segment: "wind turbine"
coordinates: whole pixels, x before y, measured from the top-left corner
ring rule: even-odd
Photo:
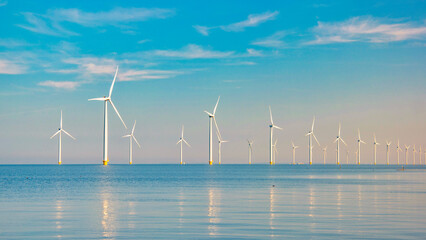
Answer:
[[[178,142],[176,143],[179,144],[180,142],[180,163],[182,166],[183,162],[183,143],[184,143],[189,147],[191,147],[189,143],[184,139],[184,127],[182,124],[182,129],[181,136]]]
[[[209,111],[204,111],[209,117],[209,165],[212,165],[213,163],[213,158],[212,145],[213,143],[212,138],[213,136],[212,131],[213,125],[213,121],[215,122],[216,128],[217,130],[217,124],[215,119],[215,115],[216,111],[220,98],[220,96],[219,96],[216,104],[214,108],[213,113],[207,112]]]
[[[103,140],[103,165],[107,165],[109,161],[108,152],[108,102],[110,103],[126,129],[127,129],[127,127],[120,115],[117,109],[113,103],[111,97],[111,96],[116,79],[118,71],[118,65],[117,67],[113,81],[111,85],[108,97],[94,98],[88,100],[91,101],[104,101],[104,119]]]
[[[295,165],[295,157],[296,149],[300,147],[299,146],[295,146],[292,140],[292,146],[293,156],[293,160],[292,164]]]
[[[324,166],[326,164],[326,160],[327,146],[326,146],[322,149],[323,151],[323,156]]]
[[[128,135],[124,135],[123,138],[126,137],[128,137],[130,141],[129,144],[129,163],[131,166],[132,162],[132,151],[133,139],[134,139],[136,143],[139,147],[140,149],[141,147],[134,135],[135,126],[136,124],[136,119],[135,121],[131,132],[132,133]]]
[[[366,144],[361,138],[360,133],[359,127],[358,129],[358,140],[357,138],[358,146],[357,162],[358,166],[360,164],[361,150],[361,143]]]
[[[421,159],[422,149],[420,145],[419,154],[419,163],[421,166]]]
[[[251,140],[247,139],[248,145],[248,157],[249,159],[248,164],[251,164],[253,150],[252,146],[254,142],[255,141]]]
[[[336,157],[337,161],[337,165],[340,165],[340,161],[339,150],[340,141],[342,141],[347,147],[347,145],[341,137],[340,135],[341,131],[341,125],[339,122],[339,125],[338,136],[337,136],[335,141],[333,142],[337,142],[337,155]]]
[[[405,165],[409,164],[408,163],[408,149],[411,147],[406,145],[405,146]]]
[[[399,139],[398,140],[398,144],[396,149],[397,153],[397,165],[401,164],[400,163],[399,151],[400,153],[402,150],[400,146]]]
[[[389,165],[389,154],[390,148],[389,147],[391,144],[391,142],[386,141],[386,153],[387,165]]]
[[[217,134],[218,140],[218,162],[220,166],[221,162],[221,144],[224,143],[228,142],[227,140],[223,140],[220,133],[219,128],[217,128],[216,134]],[[217,125],[215,126],[217,127]]]
[[[316,141],[319,147],[320,145],[320,144],[315,135],[314,134],[313,129],[314,131],[315,115],[313,118],[313,121],[311,129],[305,136],[309,136],[309,163],[311,166],[312,162],[312,152],[313,146],[312,144],[313,142],[312,138],[313,136]]]
[[[276,162],[275,159],[276,161],[276,156],[278,152],[276,145],[277,145],[277,139],[276,139],[273,146],[273,164],[277,163]]]
[[[376,146],[379,145],[381,145],[376,141],[376,137],[374,133],[374,143],[373,141],[374,147],[374,165],[376,165]]]
[[[57,135],[58,134],[59,134],[58,153],[58,165],[61,165],[62,163],[62,150],[61,146],[62,140],[61,141],[62,136],[62,132],[69,136],[70,137],[74,140],[77,140],[62,128],[62,109],[61,111],[60,126],[57,132],[49,138],[51,139]]]
[[[413,165],[415,165],[415,153],[416,155],[415,145],[413,145]]]
[[[349,164],[349,150],[346,150],[346,164]]]
[[[282,128],[275,125],[274,124],[272,116],[271,108],[269,105],[270,119],[271,122],[269,126],[270,128],[270,139],[269,146],[270,144],[269,159],[270,165],[274,164],[275,162],[273,160],[273,143],[272,145],[273,137],[273,129],[275,128],[281,130],[282,130]]]

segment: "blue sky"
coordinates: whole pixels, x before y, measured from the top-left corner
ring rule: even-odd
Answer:
[[[76,137],[77,141],[64,138],[63,163],[101,163],[103,104],[86,99],[106,95],[117,64],[120,69],[113,95],[114,102],[128,126],[137,119],[136,135],[142,144],[142,149],[134,149],[134,163],[173,163],[178,161],[179,149],[175,144],[179,137],[181,125],[185,124],[185,136],[192,146],[183,152],[187,163],[206,163],[208,159],[208,118],[204,110],[212,111],[217,97],[221,96],[217,118],[223,137],[231,142],[223,144],[223,163],[245,163],[247,159],[247,138],[254,138],[255,162],[267,162],[268,104],[272,107],[275,122],[285,130],[277,133],[279,154],[276,162],[285,163],[290,161],[292,139],[299,147],[297,157],[299,162],[307,162],[307,134],[314,114],[317,119],[315,132],[323,146],[328,145],[328,163],[335,162],[333,141],[337,132],[338,123],[342,122],[342,138],[347,141],[352,163],[355,156],[355,141],[358,127],[368,144],[364,146],[362,158],[367,162],[372,162],[372,138],[374,132],[382,144],[379,148],[379,162],[385,162],[384,140],[410,145],[426,145],[424,120],[426,116],[425,76],[426,18],[424,1],[261,1],[178,2],[174,1],[71,1],[0,1],[0,108],[0,163],[56,163],[57,141],[48,139],[58,126],[60,109],[64,110],[64,128]],[[127,163],[128,141],[120,137],[127,132],[110,109],[110,163]],[[314,148],[314,162],[322,161],[321,149]]]

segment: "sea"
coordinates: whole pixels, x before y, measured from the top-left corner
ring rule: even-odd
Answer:
[[[0,239],[426,239],[426,166],[366,165],[263,165],[259,164],[245,165],[146,165],[111,165],[106,166],[98,165],[0,165]]]

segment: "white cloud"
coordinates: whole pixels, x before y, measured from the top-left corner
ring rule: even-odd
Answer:
[[[193,26],[200,34],[207,36],[209,35],[209,30],[216,28],[219,28],[225,31],[230,32],[240,32],[245,30],[245,28],[250,27],[255,27],[265,22],[272,20],[274,20],[279,13],[278,11],[270,12],[268,11],[263,13],[257,14],[250,14],[246,20],[239,22],[233,23],[228,25],[216,26],[210,27],[197,25]]]
[[[71,58],[63,60],[64,63],[72,64],[77,65],[80,71],[85,73],[88,74],[113,74],[115,71],[117,64],[115,60],[105,58],[87,57],[84,57],[80,58]]]
[[[412,23],[410,22],[386,23],[376,18],[370,17],[354,17],[345,21],[330,23],[318,22],[317,26],[312,29],[315,34],[315,40],[307,42],[306,44],[328,44],[332,43],[361,42],[383,43],[388,42],[392,42],[416,39],[423,40],[426,36],[426,26]]]
[[[43,82],[38,83],[39,86],[51,87],[53,88],[69,90],[73,90],[78,86],[81,84],[79,82],[67,81],[45,81]]]
[[[8,1],[6,0],[0,0],[0,7],[2,7],[8,4]]]
[[[119,26],[123,27],[123,24],[145,21],[152,19],[163,19],[174,15],[174,10],[169,9],[151,8],[116,8],[109,11],[97,12],[87,12],[77,9],[54,9],[48,10],[46,14],[39,14],[28,12],[22,14],[26,19],[28,23],[27,25],[20,24],[18,26],[33,32],[55,36],[65,36],[79,35],[62,27],[61,23],[72,23],[87,27],[112,26]]]
[[[178,50],[155,50],[150,53],[156,56],[175,58],[194,59],[203,59],[222,58],[231,57],[234,53],[233,51],[229,51],[225,52],[209,50],[202,47],[198,45],[192,44],[190,44]]]
[[[20,47],[29,46],[32,45],[26,42],[21,40],[11,39],[0,39],[0,46],[8,48],[15,48]]]
[[[17,74],[21,74],[26,72],[26,68],[23,66],[17,64],[8,60],[0,59],[0,74],[8,74],[12,75]]]
[[[179,74],[181,74],[182,73],[177,71],[159,70],[128,70],[121,73],[119,73],[118,80],[119,81],[130,81],[145,80],[160,79],[164,79],[173,77]]]
[[[138,44],[142,44],[152,41],[150,39],[144,39],[137,42]]]
[[[283,40],[282,42],[282,38],[286,36],[286,32],[284,31],[278,31],[272,35],[265,38],[254,41],[250,44],[264,47],[275,48],[281,48],[285,47],[285,44]]]
[[[247,52],[249,56],[263,56],[263,55],[262,51],[257,50],[250,48],[249,49],[248,47]]]

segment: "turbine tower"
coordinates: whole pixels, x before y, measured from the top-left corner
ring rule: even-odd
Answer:
[[[253,140],[247,139],[248,145],[248,164],[251,164],[252,162],[252,158],[253,150],[252,146],[254,142]]]
[[[271,108],[269,105],[270,119],[270,126],[269,124],[270,131],[269,152],[269,161],[270,165],[274,164],[273,157],[273,142],[272,144],[273,138],[273,129],[275,128],[281,130],[282,130],[282,128],[275,125],[274,124],[272,116]]]
[[[111,85],[108,97],[94,98],[88,100],[91,101],[103,101],[104,103],[104,119],[103,140],[103,165],[107,165],[109,161],[108,152],[108,102],[110,103],[126,129],[127,129],[127,127],[120,115],[117,109],[113,103],[111,97],[111,96],[116,79],[118,71],[118,65],[117,67],[113,81]]]
[[[62,149],[61,144],[62,146],[62,139],[61,141],[62,136],[62,132],[69,136],[70,137],[74,140],[77,140],[62,128],[62,109],[61,111],[60,126],[57,132],[49,138],[51,139],[57,135],[58,134],[59,134],[58,151],[58,165],[61,165],[62,163]]]
[[[419,154],[419,163],[421,166],[421,161],[422,157],[421,159],[422,152],[422,149],[420,145]]]
[[[413,145],[413,165],[415,165],[415,156],[416,152],[415,145]]]
[[[296,164],[295,161],[295,157],[296,149],[300,147],[299,146],[295,146],[292,140],[292,145],[293,159],[292,164],[295,165]]]
[[[182,166],[183,162],[183,143],[184,143],[189,147],[191,147],[189,143],[184,139],[184,127],[182,124],[182,129],[181,136],[179,140],[176,144],[179,144],[180,142],[180,163]]]
[[[313,121],[311,129],[305,136],[309,136],[309,163],[311,166],[312,162],[312,155],[313,143],[312,145],[313,141],[312,138],[313,136],[316,141],[319,147],[320,145],[320,144],[315,135],[314,134],[313,129],[314,131],[315,115],[313,118]]]
[[[374,164],[375,166],[377,162],[376,161],[376,149],[377,145],[381,145],[376,141],[376,137],[374,133],[374,143],[373,141],[374,147]]]
[[[327,146],[326,146],[322,149],[323,151],[323,156],[324,166],[326,163],[326,158],[327,150]]]
[[[136,143],[141,149],[141,147],[134,135],[135,126],[136,124],[136,119],[135,121],[131,132],[132,133],[128,135],[124,135],[123,138],[128,137],[129,139],[129,163],[131,166],[132,162],[132,149],[133,141],[134,139]]]
[[[339,127],[338,134],[335,141],[334,140],[335,144],[337,141],[337,156],[336,154],[337,165],[340,165],[340,158],[339,153],[340,141],[342,141],[347,147],[347,145],[341,137],[340,135],[341,131],[341,125],[339,122]]]
[[[405,146],[405,165],[409,164],[408,163],[408,149],[411,147],[406,145]]]
[[[213,157],[212,146],[213,142],[212,140],[213,136],[212,131],[213,125],[213,121],[215,122],[216,128],[217,130],[217,126],[216,122],[215,117],[216,110],[220,99],[220,95],[214,108],[213,113],[207,112],[209,111],[204,111],[209,117],[209,165],[212,165],[213,163]]]
[[[397,154],[397,165],[401,164],[400,163],[399,151],[400,153],[402,150],[400,146],[399,140],[398,138],[398,143],[396,148]]]
[[[277,145],[277,139],[276,139],[273,146],[273,164],[276,164],[276,160],[275,162],[276,159],[276,156],[278,152],[276,145]]]
[[[366,144],[361,138],[360,133],[359,127],[358,129],[358,140],[357,138],[358,146],[357,162],[358,166],[360,163],[361,153],[360,155],[361,151],[361,143]]]
[[[227,140],[223,140],[220,133],[219,129],[216,124],[216,131],[217,129],[216,133],[218,138],[218,162],[220,166],[221,162],[221,144],[224,143],[228,142]]]
[[[386,141],[386,153],[387,165],[389,165],[389,154],[390,148],[389,148],[391,144],[391,142]]]

